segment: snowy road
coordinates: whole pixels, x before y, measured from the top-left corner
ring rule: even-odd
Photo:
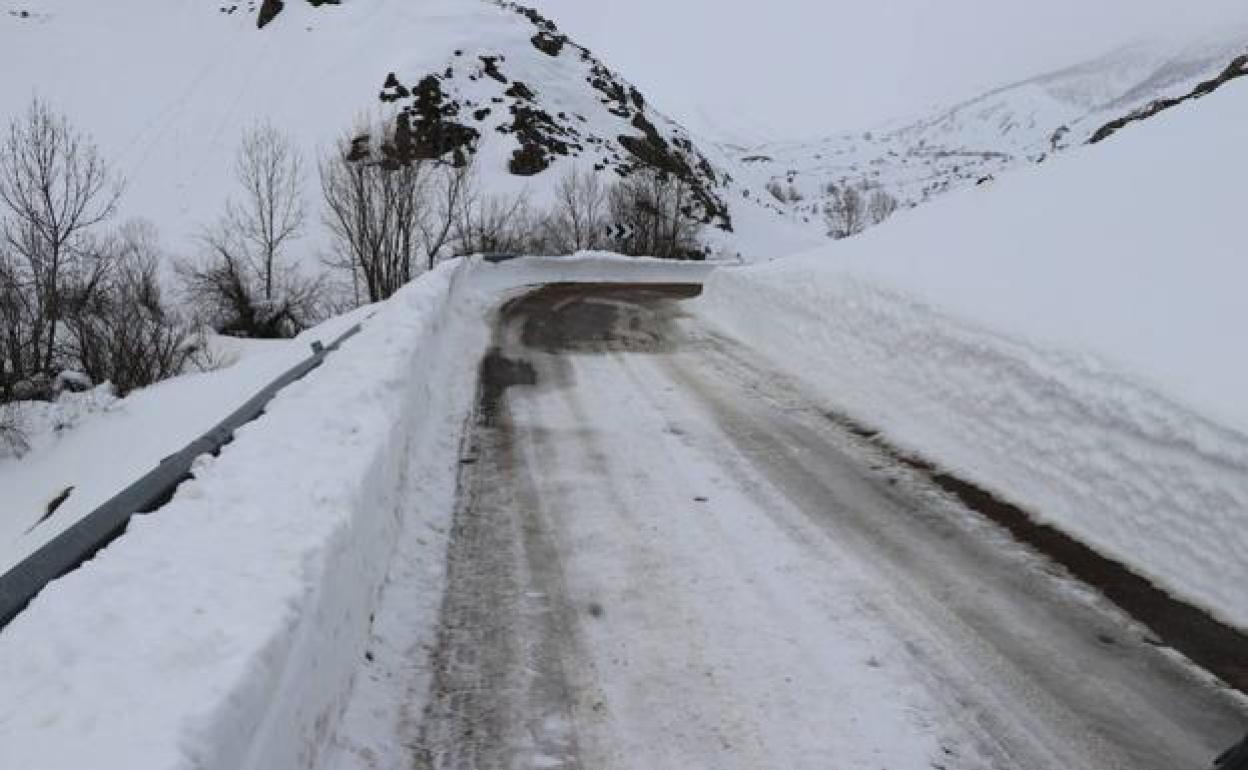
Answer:
[[[1147,640],[1147,632],[1101,600],[827,416],[817,397],[771,374],[747,352],[726,343],[680,312],[681,287],[554,287],[515,301],[501,312],[495,352],[484,363],[481,400],[450,540],[448,583],[428,705],[408,741],[421,768],[494,768],[946,770],[1013,768],[1020,770],[1200,770],[1248,726],[1243,703]]]

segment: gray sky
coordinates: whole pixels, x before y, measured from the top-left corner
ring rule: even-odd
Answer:
[[[973,95],[986,88],[1087,59],[1143,37],[1160,34],[1189,34],[1228,19],[1248,20],[1248,0],[797,0],[529,0],[578,40],[649,93],[662,109],[695,128],[729,140],[742,131],[777,139],[817,136],[841,129],[855,130],[918,111],[929,105]]]

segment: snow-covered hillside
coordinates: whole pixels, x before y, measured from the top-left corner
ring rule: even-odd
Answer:
[[[0,16],[0,45],[8,72],[30,76],[0,78],[0,120],[20,114],[33,95],[45,99],[91,135],[127,182],[123,216],[141,216],[156,223],[173,251],[188,251],[202,226],[214,218],[232,187],[232,155],[247,128],[267,121],[291,137],[304,156],[306,202],[319,202],[314,162],[363,121],[397,121],[402,154],[414,158],[476,151],[480,190],[490,194],[525,195],[535,207],[547,202],[558,180],[572,164],[621,176],[646,165],[677,174],[689,183],[712,244],[729,256],[764,246],[733,233],[735,220],[766,222],[767,248],[809,246],[809,235],[769,214],[740,192],[716,148],[702,149],[693,137],[651,105],[640,91],[532,10],[492,0],[346,0],[340,3],[125,0],[103,4],[61,0],[24,0],[18,9]],[[314,235],[301,246],[310,261],[323,246]]]
[[[921,117],[863,131],[839,133],[813,143],[788,143],[734,149],[743,169],[736,174],[758,185],[770,183],[784,200],[770,202],[814,222],[832,195],[829,188],[862,185],[884,188],[905,205],[920,204],[944,193],[979,183],[1011,169],[1040,162],[1089,140],[1102,126],[1156,100],[1188,93],[1195,85],[1220,73],[1235,57],[1248,51],[1248,29],[1236,28],[1180,44],[1157,41],[1143,42],[1083,63],[1003,87]]]
[[[1122,131],[1110,141],[1072,150],[1041,166],[1001,179],[992,187],[965,190],[909,212],[853,240],[763,267],[718,272],[709,283],[707,310],[728,329],[814,381],[846,412],[988,489],[995,491],[1241,627],[1248,628],[1248,561],[1248,371],[1240,331],[1248,326],[1248,268],[1242,194],[1248,168],[1242,142],[1248,134],[1248,78],[1238,78],[1198,101],[1185,102]]]

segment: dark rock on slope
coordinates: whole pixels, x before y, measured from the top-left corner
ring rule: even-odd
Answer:
[[[1095,132],[1088,141],[1088,144],[1095,144],[1105,140],[1130,124],[1146,120],[1165,111],[1190,101],[1199,99],[1215,91],[1233,80],[1248,75],[1248,54],[1244,54],[1233,60],[1229,66],[1216,77],[1199,83],[1192,91],[1179,97],[1160,99],[1130,113],[1123,117],[1107,123]]]

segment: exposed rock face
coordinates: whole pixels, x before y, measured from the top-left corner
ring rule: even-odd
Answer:
[[[1088,144],[1096,144],[1110,137],[1123,128],[1130,124],[1148,119],[1164,111],[1189,101],[1201,98],[1213,92],[1227,83],[1240,77],[1248,76],[1248,53],[1234,59],[1228,67],[1216,77],[1200,83],[1190,92],[1180,97],[1157,100],[1116,120],[1109,122],[1096,131],[1088,141]]]
[[[410,91],[411,101],[397,117],[394,153],[386,153],[401,164],[415,160],[446,159],[459,168],[466,164],[470,155],[475,151],[475,144],[480,137],[480,131],[456,121],[463,107],[459,102],[448,98],[442,89],[440,76],[428,75]],[[398,82],[396,77],[397,89],[408,90]]]
[[[407,98],[411,95],[410,89],[402,85],[398,80],[396,75],[393,72],[388,75],[379,98],[384,102],[392,102]]]
[[[500,133],[514,133],[520,146],[514,153],[509,165],[510,172],[519,176],[531,176],[541,173],[550,167],[553,156],[568,156],[574,150],[582,149],[572,134],[545,111],[535,106],[532,99],[518,101],[510,108],[513,119],[510,129],[500,125]]]
[[[552,34],[546,31],[539,31],[531,40],[534,46],[547,55],[554,57],[558,57],[561,53],[567,39],[560,35]]]
[[[262,29],[274,19],[284,8],[284,4],[283,0],[264,0],[259,10],[257,18],[257,27]]]
[[[285,0],[263,0],[257,15],[257,27],[262,29],[277,17],[285,7]],[[323,5],[339,5],[342,0],[306,0],[312,7],[319,7]],[[222,10],[231,13],[237,10],[237,5],[227,8],[223,6]]]

